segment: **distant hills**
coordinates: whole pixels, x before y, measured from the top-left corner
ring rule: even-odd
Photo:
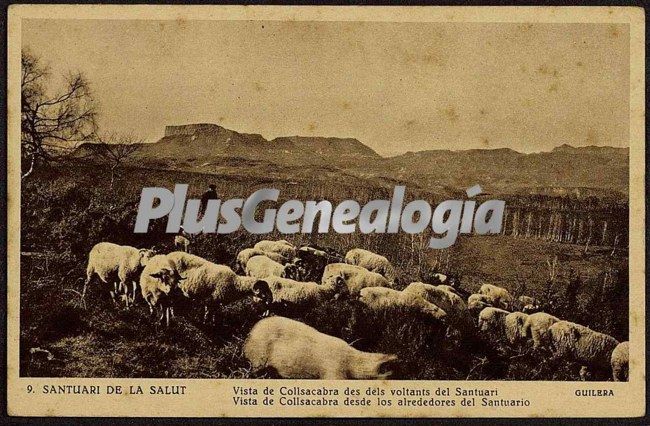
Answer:
[[[203,162],[215,161],[225,157],[235,157],[249,160],[291,165],[316,165],[331,164],[352,165],[358,162],[381,158],[375,151],[355,139],[349,138],[306,137],[297,136],[276,138],[270,141],[258,134],[239,133],[214,124],[193,124],[182,126],[166,126],[164,137],[156,143],[144,145],[139,156],[150,159],[187,160]]]
[[[509,193],[522,191],[558,195],[572,193],[578,195],[598,195],[603,191],[615,191],[626,195],[628,191],[628,150],[624,148],[600,147],[581,147],[577,148],[564,145],[547,152],[524,154],[507,148],[487,150],[477,149],[460,151],[438,150],[412,152],[383,160],[384,167],[375,168],[376,174],[382,174],[382,169],[395,179],[423,183],[432,182],[450,189],[466,188],[479,182],[483,188],[495,192]]]
[[[190,124],[166,127],[164,137],[155,143],[143,144],[135,159],[138,164],[149,166],[207,173],[238,174],[291,179],[295,176],[305,178],[317,173],[335,176],[342,173],[366,179],[378,179],[388,184],[401,182],[439,193],[452,194],[478,183],[487,191],[498,193],[538,193],[559,195],[571,193],[582,196],[612,193],[626,195],[628,191],[628,149],[596,146],[576,147],[564,144],[548,152],[525,154],[510,149],[432,150],[409,152],[393,157],[383,157],[357,139],[301,136],[280,137],[269,140],[258,134],[241,133],[213,124]]]

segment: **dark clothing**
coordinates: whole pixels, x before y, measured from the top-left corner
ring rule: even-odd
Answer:
[[[203,194],[201,198],[200,205],[199,214],[201,217],[204,215],[205,211],[207,208],[208,201],[214,199],[219,199],[219,197],[216,191],[212,189],[210,189],[203,193]]]

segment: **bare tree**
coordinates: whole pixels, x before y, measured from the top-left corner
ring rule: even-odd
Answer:
[[[96,131],[96,104],[91,94],[88,82],[81,73],[70,74],[66,77],[64,87],[57,93],[51,95],[48,86],[50,74],[48,67],[42,64],[39,58],[28,51],[22,51],[21,56],[21,158],[28,167],[22,174],[22,178],[29,176],[37,165],[61,159],[69,156],[79,143],[92,140]]]
[[[137,139],[130,135],[110,135],[103,138],[98,144],[94,144],[95,149],[93,150],[96,157],[101,161],[108,165],[110,172],[110,187],[113,188],[115,178],[118,174],[118,170],[122,167],[124,163],[128,158],[133,156],[142,146],[143,140]]]

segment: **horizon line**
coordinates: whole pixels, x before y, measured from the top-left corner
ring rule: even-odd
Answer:
[[[432,148],[415,151],[409,150],[399,154],[389,155],[382,155],[376,150],[359,139],[351,136],[342,137],[338,136],[330,136],[316,135],[306,136],[298,134],[294,135],[278,136],[270,139],[260,133],[252,133],[235,130],[228,128],[216,123],[200,122],[194,123],[190,122],[185,124],[171,124],[165,125],[165,132],[168,127],[210,126],[214,126],[240,134],[253,135],[258,135],[268,142],[271,142],[277,139],[284,138],[304,138],[306,139],[313,138],[336,139],[341,140],[350,139],[355,140],[374,152],[377,155],[382,158],[392,158],[410,154],[437,151],[462,152],[473,151],[486,151],[509,150],[519,154],[525,155],[545,153],[551,153],[556,149],[562,147],[567,147],[575,149],[597,148],[624,149],[629,150],[629,145],[623,147],[608,145],[585,145],[577,146],[565,143],[557,145],[546,151],[542,150],[538,151],[524,152],[508,147],[482,148],[455,149],[445,148]],[[154,144],[168,136],[163,133],[163,137],[155,141],[144,143]]]

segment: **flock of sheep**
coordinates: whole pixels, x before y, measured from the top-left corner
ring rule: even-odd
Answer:
[[[569,360],[583,364],[580,374],[584,381],[592,370],[610,370],[615,381],[628,380],[629,342],[620,343],[612,337],[540,311],[540,305],[536,299],[526,296],[515,298],[506,289],[485,283],[476,294],[468,294],[453,280],[442,274],[434,274],[436,285],[420,282],[409,283],[403,290],[396,290],[396,270],[386,257],[358,248],[348,251],[345,256],[308,246],[297,248],[285,240],[274,241],[264,240],[239,252],[235,264],[236,272],[228,266],[216,264],[188,252],[189,240],[182,236],[175,239],[175,246],[182,250],[157,255],[153,251],[105,242],[95,245],[90,253],[83,293],[84,298],[89,283],[96,275],[108,288],[115,303],[122,298],[128,307],[135,302],[139,291],[152,313],[159,312],[160,320],[168,326],[173,318],[175,301],[180,297],[204,308],[204,320],[214,322],[217,307],[249,296],[265,307],[264,317],[252,329],[244,345],[244,354],[255,370],[272,368],[283,378],[353,379],[385,378],[391,374],[390,366],[399,362],[395,355],[359,351],[341,339],[323,333],[301,322],[281,316],[282,312],[295,312],[340,299],[354,299],[373,311],[398,308],[403,312],[423,315],[448,326],[446,338],[469,338],[478,332],[488,341],[514,346],[532,341],[532,351],[548,350],[557,359]]]

